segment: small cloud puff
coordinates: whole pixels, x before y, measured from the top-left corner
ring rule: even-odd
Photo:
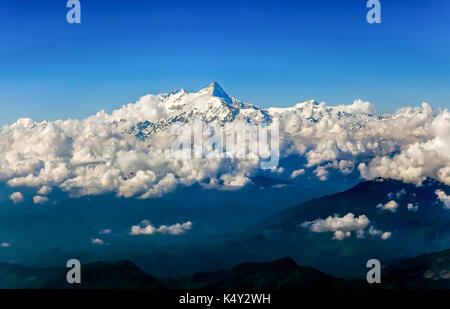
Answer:
[[[281,174],[285,171],[285,168],[281,167],[275,167],[270,170],[272,173]]]
[[[333,239],[342,240],[351,236],[351,232],[349,231],[345,232],[340,230],[338,230],[334,232]]]
[[[291,173],[290,178],[292,179],[304,174],[305,172],[305,170],[303,169],[297,169],[299,170],[295,170]]]
[[[384,232],[376,229],[372,226],[371,226],[368,231],[369,235],[373,236],[374,237],[379,237],[384,240],[385,240],[391,237],[391,232]]]
[[[99,234],[110,234],[111,233],[111,229],[104,229],[100,231]]]
[[[410,211],[418,211],[419,205],[415,203],[416,204],[410,203],[407,204],[407,209]]]
[[[435,191],[435,193],[440,201],[443,203],[445,209],[450,209],[450,195],[448,195],[443,191],[438,189],[438,190]]]
[[[92,238],[91,241],[92,245],[93,244],[103,245],[104,244],[103,240],[102,240],[99,238]]]
[[[392,212],[396,212],[399,205],[396,201],[392,200],[385,204],[380,203],[375,207],[383,210],[386,210]]]
[[[398,199],[402,199],[405,194],[406,196],[406,192],[407,193],[405,189],[401,189],[401,190],[395,193],[388,193],[387,197],[391,199],[395,197]]]
[[[143,220],[139,225],[135,225],[131,227],[130,235],[136,236],[137,235],[152,235],[158,233],[162,234],[179,235],[184,233],[192,228],[192,222],[188,221],[182,224],[178,223],[172,225],[166,226],[168,225],[162,225],[157,228],[152,225],[148,220]]]
[[[48,186],[44,186],[40,188],[37,192],[37,194],[41,195],[45,195],[49,194],[52,190],[52,188]]]
[[[40,196],[38,195],[33,197],[33,202],[36,204],[44,204],[50,200],[46,197],[44,196]]]
[[[391,237],[391,232],[384,232],[381,236],[382,239],[385,240]]]
[[[329,173],[328,169],[332,169],[339,170],[342,174],[346,175],[352,173],[354,169],[354,162],[349,160],[340,160],[342,161],[333,160],[332,162],[326,163],[328,164],[318,166],[314,171],[314,172],[319,180],[324,181],[328,180],[329,174]]]
[[[11,247],[11,244],[7,242],[1,242],[0,245],[0,247],[6,248]]]
[[[15,192],[13,193],[12,193],[9,197],[11,201],[13,201],[14,204],[16,204],[20,203],[24,201],[24,198],[21,192]]]

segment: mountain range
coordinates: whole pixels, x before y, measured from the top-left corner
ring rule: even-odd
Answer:
[[[100,236],[111,244],[98,246],[93,245],[83,250],[72,249],[46,251],[38,256],[34,255],[20,262],[35,267],[56,265],[75,257],[87,263],[102,260],[110,261],[129,260],[147,272],[159,277],[178,277],[200,272],[210,272],[232,267],[247,261],[265,262],[289,256],[299,264],[310,266],[335,277],[351,279],[365,277],[367,260],[375,258],[383,262],[396,258],[412,257],[428,252],[434,252],[448,248],[450,237],[450,213],[436,195],[436,190],[448,190],[448,187],[434,180],[428,180],[421,186],[385,179],[378,179],[373,181],[363,182],[346,191],[310,200],[272,215],[256,223],[221,234],[211,235],[206,239],[199,238],[170,244],[162,241],[165,237],[156,238],[143,236],[136,238],[132,236],[106,235]],[[392,202],[396,203],[395,211],[378,207]],[[337,238],[335,234],[341,235],[338,231],[342,231],[344,238]]]
[[[449,184],[448,176],[450,115],[448,110],[433,110],[426,102],[420,107],[406,107],[391,115],[377,115],[371,103],[359,99],[348,105],[330,106],[310,100],[287,107],[261,108],[229,96],[218,83],[214,82],[197,92],[177,91],[155,95],[147,95],[110,113],[103,111],[81,120],[73,119],[39,122],[24,118],[0,130],[0,261],[38,269],[54,267],[69,259],[78,257],[86,263],[126,260],[158,278],[179,278],[202,272],[211,273],[250,261],[264,263],[288,257],[300,265],[306,265],[335,278],[353,279],[363,278],[367,259],[376,258],[383,262],[448,249],[450,237]],[[263,158],[217,157],[186,158],[174,156],[172,147],[176,137],[171,130],[182,124],[192,125],[196,119],[225,128],[238,124],[262,124],[279,129],[279,164],[271,169],[260,168]],[[247,132],[236,132],[244,137]],[[189,145],[192,141],[190,136],[186,140]]]
[[[450,250],[428,254],[414,258],[391,261],[382,268],[382,281],[380,285],[370,285],[364,280],[350,280],[334,278],[310,267],[298,266],[290,257],[264,263],[245,262],[233,268],[209,273],[199,273],[184,277],[173,279],[156,278],[146,273],[129,261],[107,262],[98,262],[82,265],[81,284],[68,284],[66,280],[67,268],[59,267],[39,269],[26,268],[20,265],[6,264],[0,264],[0,288],[13,289],[23,288],[38,289],[67,289],[71,288],[94,289],[134,289],[138,288],[151,289],[297,289],[343,289],[347,288],[358,289],[378,288],[397,289],[423,288],[446,289],[450,288]]]

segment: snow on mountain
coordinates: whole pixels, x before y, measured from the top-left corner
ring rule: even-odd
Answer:
[[[166,117],[155,122],[146,121],[137,123],[129,132],[140,137],[144,137],[157,131],[166,129],[175,122],[190,123],[195,117],[199,117],[202,121],[209,123],[216,123],[223,124],[232,122],[235,120],[241,120],[254,123],[269,122],[270,118],[267,112],[250,104],[244,103],[236,99],[229,96],[216,81],[210,84],[210,85],[196,93],[191,93],[187,92],[183,89],[167,94],[162,94],[158,96],[166,109]]]
[[[261,108],[241,101],[228,95],[218,83],[214,82],[202,90],[191,93],[182,89],[170,93],[144,96],[135,103],[127,104],[109,114],[104,111],[82,120],[71,119],[37,123],[29,119],[20,119],[12,125],[3,127],[0,133],[0,180],[13,187],[26,186],[36,188],[57,186],[75,196],[115,191],[119,196],[148,198],[163,195],[182,185],[200,184],[207,188],[236,189],[248,184],[250,177],[258,173],[261,157],[240,159],[219,157],[191,159],[175,157],[170,148],[176,138],[170,131],[176,123],[191,123],[196,117],[207,123],[223,126],[238,123],[279,125],[281,157],[300,156],[306,158],[306,165],[295,168],[312,169],[319,179],[325,181],[329,169],[335,169],[345,174],[357,171],[367,180],[380,176],[418,183],[430,177],[450,185],[450,114],[448,110],[433,110],[426,102],[417,108],[406,107],[391,115],[378,116],[371,103],[358,100],[348,105],[331,106],[313,101],[306,101],[287,108]],[[286,171],[287,177],[293,171]]]

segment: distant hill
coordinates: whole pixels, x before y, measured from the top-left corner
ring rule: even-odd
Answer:
[[[298,224],[304,222],[326,217],[336,214],[344,215],[350,212],[356,215],[364,214],[383,229],[393,229],[410,230],[419,225],[435,224],[442,227],[439,223],[448,223],[450,219],[450,211],[439,205],[435,191],[439,189],[450,192],[450,187],[434,180],[427,180],[421,186],[394,180],[381,178],[376,180],[362,182],[348,190],[334,194],[312,199],[273,215],[248,228],[246,232],[252,234],[264,231],[268,229],[276,229],[280,228],[287,231],[298,230]],[[392,200],[396,201],[399,205],[395,212],[383,211],[376,207],[379,203],[383,204]],[[406,206],[410,203],[418,206],[417,211],[412,211]]]
[[[421,186],[388,179],[378,179],[373,181],[363,182],[346,191],[313,199],[278,213],[244,229],[233,236],[233,240],[240,238],[242,243],[247,243],[258,235],[266,240],[259,243],[271,244],[274,248],[260,247],[260,253],[274,252],[273,258],[289,256],[303,265],[309,265],[337,277],[363,277],[365,273],[365,262],[373,257],[383,261],[395,258],[416,256],[426,252],[439,251],[450,247],[450,210],[444,208],[437,198],[435,190],[450,192],[450,187],[433,180],[426,180]],[[335,216],[341,218],[350,213],[356,217],[365,216],[370,222],[359,237],[355,231],[348,237],[341,240],[333,239],[333,232],[315,232],[301,225],[306,222],[312,222]],[[377,206],[386,204],[393,200],[396,205],[395,211],[384,210]],[[381,233],[386,231],[390,233],[386,239],[381,238]],[[417,207],[414,209],[408,208],[408,204]],[[258,251],[254,247],[253,252]]]
[[[71,285],[66,282],[66,275],[69,268],[60,267],[36,269],[30,268],[26,268],[20,265],[8,264],[4,263],[0,265],[0,288],[10,288],[47,289],[81,288],[86,289],[113,289],[117,288],[126,289],[149,288],[156,288],[160,289],[165,287],[159,281],[143,271],[132,263],[128,261],[119,261],[113,263],[101,262],[90,263],[82,266],[82,283]]]
[[[264,263],[247,262],[230,269],[206,273],[200,273],[173,279],[157,279],[146,273],[129,261],[121,261],[112,263],[98,262],[82,265],[81,285],[70,285],[66,283],[66,274],[68,269],[63,267],[34,269],[12,264],[0,264],[0,288],[13,289],[21,288],[36,289],[66,289],[71,288],[94,289],[163,289],[167,288],[174,289],[306,289],[341,289],[352,288],[365,289],[369,288],[402,289],[429,288],[450,289],[450,250],[422,255],[414,258],[393,260],[382,267],[382,285],[370,285],[364,279],[350,280],[335,278],[310,267],[298,266],[290,257]]]
[[[231,289],[235,288],[240,289],[296,289],[311,288],[324,289],[354,287],[360,287],[364,286],[363,282],[339,279],[334,278],[310,267],[298,266],[291,258],[283,258],[272,262],[264,263],[257,263],[251,262],[243,263],[231,269],[210,273],[200,273],[184,277],[178,279],[166,280],[165,282],[169,287],[179,289],[194,289],[198,288],[215,289]]]
[[[101,260],[105,261],[130,260],[144,271],[160,278],[177,278],[195,273],[212,272],[223,269],[229,269],[246,261],[267,262],[286,257],[290,257],[300,265],[308,265],[322,272],[338,278],[364,278],[367,271],[366,263],[369,259],[378,258],[383,264],[389,260],[404,257],[413,257],[429,252],[437,252],[450,247],[450,211],[439,202],[435,193],[438,189],[450,193],[449,187],[437,181],[427,180],[420,186],[387,179],[379,179],[361,183],[348,190],[308,201],[271,216],[257,223],[231,233],[205,238],[204,243],[187,243],[172,245],[155,245],[153,238],[136,238],[126,245],[127,250],[123,250],[123,244],[97,247],[95,249],[73,252],[47,252],[38,259],[33,259],[23,264],[38,267],[57,265],[75,256],[86,263]],[[365,229],[363,237],[358,237],[354,231],[351,236],[341,240],[333,239],[333,232],[318,233],[302,227],[302,223],[337,215],[342,217],[351,212],[357,217],[363,215],[371,221]],[[376,206],[393,200],[398,204],[395,212],[380,209]],[[386,239],[368,233],[371,226],[380,231],[387,231],[392,234]],[[408,203],[417,207],[413,210],[408,208]],[[38,260],[47,261],[48,264],[39,264]]]
[[[421,289],[425,288],[436,289],[450,289],[450,249],[441,252],[426,254],[414,258],[406,259],[400,259],[388,262],[390,263],[382,269],[383,278],[382,283],[384,288],[397,289]]]

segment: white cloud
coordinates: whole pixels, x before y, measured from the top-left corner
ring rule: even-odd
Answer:
[[[313,221],[308,221],[301,224],[302,227],[307,228],[311,231],[316,233],[333,232],[334,236],[332,238],[340,240],[351,236],[351,232],[355,231],[356,232],[364,230],[370,222],[368,218],[364,214],[356,218],[353,213],[349,213],[343,217],[335,216],[330,216],[325,219],[317,219]]]
[[[381,239],[385,240],[391,237],[391,232],[385,232],[381,235]]]
[[[392,200],[384,204],[381,203],[376,206],[376,207],[383,210],[387,210],[391,212],[396,212],[399,205],[396,201]]]
[[[7,248],[7,247],[11,247],[11,244],[7,242],[1,242],[0,245],[0,247]]]
[[[294,170],[291,174],[290,178],[292,179],[304,174],[305,172],[305,170],[303,169],[297,169],[299,170]]]
[[[340,230],[338,230],[334,232],[333,239],[342,240],[351,236],[351,232],[349,231],[345,232]]]
[[[285,170],[283,167],[279,167],[277,168],[275,167],[270,170],[272,173],[282,174]]]
[[[392,233],[387,231],[385,232],[376,229],[372,226],[371,225],[367,233],[373,237],[378,237],[384,240],[390,238],[391,234]]]
[[[363,163],[359,165],[359,170],[364,178],[371,179],[377,176],[396,179],[419,184],[428,177],[436,179],[450,186],[450,134],[450,112],[446,109],[435,116],[429,106],[424,104],[422,117],[418,115],[412,119],[413,123],[409,124],[407,130],[413,130],[409,136],[405,136],[401,144],[398,145],[398,153],[392,157],[380,154],[368,164]]]
[[[391,199],[395,197],[394,196],[398,199],[402,199],[405,194],[406,196],[406,192],[407,193],[405,189],[401,189],[401,190],[395,193],[391,192],[392,193],[388,193],[387,197]]]
[[[44,196],[40,196],[38,195],[33,197],[33,200],[35,204],[44,204],[50,200],[46,197]]]
[[[353,172],[355,165],[353,161],[346,160],[342,160],[340,161],[339,162],[339,171],[343,174],[349,174]]]
[[[99,234],[110,234],[111,233],[111,229],[104,229],[100,231]]]
[[[251,181],[250,180],[249,178],[241,174],[234,175],[232,174],[225,174],[220,177],[220,179],[223,183],[223,189],[232,191],[233,190],[237,190],[241,188]]]
[[[387,239],[391,236],[391,232],[383,232],[374,228],[373,226],[370,226],[368,230],[366,228],[370,225],[370,220],[364,215],[360,215],[359,217],[355,217],[353,213],[349,213],[343,217],[339,217],[338,215],[330,216],[325,219],[317,219],[313,221],[308,221],[301,224],[300,227],[307,228],[312,232],[319,233],[330,232],[334,233],[332,239],[341,240],[351,237],[353,231],[358,239],[366,238],[364,237],[366,232],[373,237],[378,237],[382,239]]]
[[[314,171],[314,172],[319,180],[324,181],[328,180],[329,175],[329,171],[327,170],[327,166],[318,166]]]
[[[52,188],[48,186],[44,186],[40,188],[37,192],[37,194],[41,195],[45,195],[49,194],[52,190]]]
[[[9,197],[11,201],[13,201],[14,204],[16,204],[20,203],[24,201],[24,198],[21,192],[15,192],[13,193],[12,193]]]
[[[376,114],[376,112],[373,106],[370,102],[360,100],[356,100],[350,105],[339,105],[338,108],[340,111],[348,113],[355,113],[372,114]]]
[[[450,195],[447,195],[444,191],[440,190],[436,190],[435,193],[440,201],[443,203],[445,209],[450,209]]]
[[[93,244],[103,245],[104,243],[102,239],[98,238],[92,238],[91,241],[92,245]]]
[[[180,186],[209,182],[205,187],[229,190],[242,188],[257,174],[261,158],[235,159],[223,158],[185,159],[173,156],[171,150],[175,136],[171,135],[171,127],[175,119],[191,123],[194,114],[209,122],[224,126],[231,120],[257,123],[268,120],[280,126],[280,157],[294,155],[306,159],[306,168],[312,168],[319,179],[326,182],[332,169],[345,175],[353,172],[356,166],[364,179],[373,179],[379,176],[417,183],[429,177],[450,185],[450,113],[447,109],[434,111],[426,102],[416,108],[404,108],[391,115],[377,116],[371,103],[358,100],[348,105],[330,106],[312,101],[303,102],[289,108],[270,108],[262,111],[247,104],[228,106],[204,90],[194,94],[181,91],[173,94],[146,95],[133,104],[127,104],[109,114],[102,110],[90,117],[80,120],[75,119],[35,122],[30,119],[20,119],[13,124],[2,128],[0,132],[0,181],[6,182],[11,186],[26,186],[39,188],[38,195],[45,196],[54,186],[66,191],[72,196],[90,195],[114,192],[119,196],[145,198],[159,197],[175,190]],[[289,171],[293,177],[300,175],[301,170]]]
[[[162,234],[179,235],[184,233],[192,228],[192,222],[188,221],[182,224],[178,223],[172,225],[166,226],[168,225],[162,225],[157,228],[151,224],[148,220],[143,220],[139,225],[135,225],[131,227],[130,235],[152,235],[158,233]]]
[[[368,234],[372,236],[381,236],[383,232],[374,228],[375,227],[371,226],[370,227],[368,231]]]
[[[333,160],[332,162],[326,163],[328,164],[318,166],[314,171],[314,172],[319,180],[324,181],[328,180],[329,174],[329,173],[328,169],[332,169],[339,170],[342,174],[346,175],[352,173],[354,169],[354,162],[349,160]]]
[[[407,209],[410,211],[417,211],[419,207],[419,205],[418,204],[408,203],[407,205]]]

